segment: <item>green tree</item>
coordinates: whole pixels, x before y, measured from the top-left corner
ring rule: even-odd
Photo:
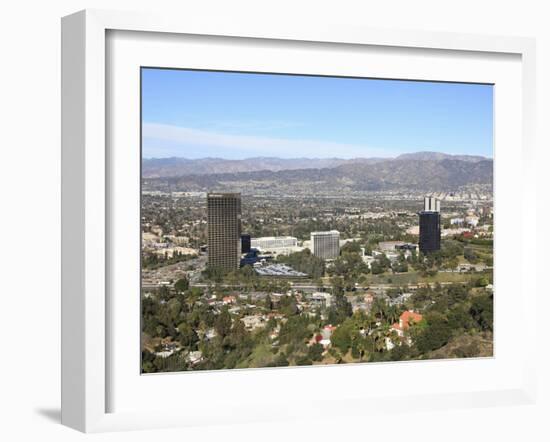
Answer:
[[[229,333],[231,329],[231,317],[228,311],[228,307],[224,307],[218,316],[215,321],[215,325],[214,326],[217,333],[222,339],[226,337]]]
[[[388,309],[389,307],[387,303],[384,299],[380,298],[375,298],[371,308],[371,311],[375,318],[382,321],[382,320],[386,320],[386,319],[388,315]]]
[[[198,341],[198,337],[194,329],[186,322],[181,322],[177,328],[179,336],[178,336],[180,344],[185,347],[190,348]]]
[[[477,296],[473,299],[472,304],[470,308],[470,313],[481,329],[482,330],[486,330],[493,331],[493,303],[492,296],[482,295],[481,296]]]
[[[299,314],[299,309],[295,297],[286,295],[281,297],[279,305],[279,311],[286,316],[291,316]]]
[[[182,278],[178,279],[174,285],[174,289],[175,289],[177,293],[181,293],[189,289],[189,282],[187,278],[185,276]]]
[[[466,306],[461,303],[450,310],[447,315],[449,325],[453,331],[461,333],[466,330],[466,331],[474,327],[475,323]]]
[[[288,344],[302,344],[312,334],[308,327],[309,322],[306,316],[297,315],[288,317],[287,321],[282,324],[279,333],[279,341],[281,345]]]
[[[480,277],[476,282],[476,286],[481,287],[485,287],[489,284],[489,280],[485,277]]]
[[[383,273],[384,273],[385,269],[380,263],[378,260],[373,260],[375,261],[372,261],[370,270],[373,275],[377,275]]]
[[[167,306],[170,322],[173,323],[177,320],[180,314],[182,308],[181,304],[177,299],[173,298],[168,301],[166,305]]]
[[[334,296],[343,295],[344,293],[344,286],[343,279],[340,277],[333,277],[329,279],[332,286],[332,292]]]
[[[284,353],[280,353],[274,362],[274,364],[275,366],[280,367],[289,366],[289,362],[287,359],[287,358]]]
[[[352,242],[348,242],[342,246],[341,251],[342,254],[347,253],[361,253],[361,246],[358,242],[354,241],[350,241]]]
[[[427,315],[426,322],[426,326],[421,329],[421,331],[415,341],[416,346],[420,352],[424,354],[439,348],[446,344],[452,335],[452,330],[444,316],[437,314]]]
[[[479,260],[479,258],[477,254],[473,249],[469,247],[465,247],[464,250],[464,258],[468,261],[473,264],[476,264]]]
[[[232,326],[230,335],[232,346],[238,347],[244,345],[248,334],[245,327],[244,323],[240,320],[236,320]]]
[[[334,331],[331,336],[331,341],[332,345],[339,349],[343,355],[347,353],[352,344],[352,332],[354,328],[353,320],[347,318],[341,325],[337,327]]]
[[[333,305],[329,308],[328,315],[328,320],[330,324],[336,325],[340,324],[347,318],[351,317],[353,313],[352,306],[347,299],[343,294],[339,293],[334,298]]]
[[[322,345],[318,343],[315,343],[310,346],[308,350],[308,357],[313,361],[321,361],[323,357],[322,355],[324,350]]]
[[[447,289],[447,295],[449,299],[449,306],[460,303],[466,300],[468,296],[469,291],[467,287],[461,284],[451,284]]]
[[[324,276],[325,270],[325,264],[324,260],[313,255],[309,249],[305,249],[305,250],[287,255],[288,256],[280,255],[277,257],[277,261],[283,263],[287,264],[296,270],[308,274],[313,280]]]

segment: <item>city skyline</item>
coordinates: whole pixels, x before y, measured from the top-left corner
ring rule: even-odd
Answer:
[[[237,73],[144,68],[142,72],[142,158],[184,157],[192,159],[210,157],[237,159],[260,157],[294,158],[299,151],[300,157],[319,158],[341,158],[394,157],[404,153],[428,151],[492,157],[493,143],[493,89],[491,85],[288,75]]]

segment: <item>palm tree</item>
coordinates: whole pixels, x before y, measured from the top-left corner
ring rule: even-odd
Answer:
[[[393,305],[389,306],[387,310],[387,314],[386,318],[389,324],[391,324],[395,323],[399,321],[400,313],[399,309],[397,306]]]
[[[374,341],[375,347],[375,351],[379,352],[383,352],[386,348],[385,335],[382,331],[377,331],[375,337]]]
[[[373,330],[375,329],[377,320],[376,319],[375,315],[372,313],[367,317],[366,322],[366,327],[367,335],[370,335]]]
[[[387,312],[388,306],[386,302],[381,298],[376,298],[374,302],[372,307],[372,311],[376,318],[380,320],[387,318]]]
[[[387,337],[391,339],[394,335],[393,331],[389,325],[386,325],[379,327],[373,335],[374,343],[374,349],[379,352],[382,352],[387,349],[386,341]]]

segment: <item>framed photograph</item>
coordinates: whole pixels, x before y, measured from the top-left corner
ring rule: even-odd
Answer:
[[[534,245],[526,240],[535,208],[535,178],[528,173],[534,161],[534,40],[518,38],[309,26],[301,28],[234,23],[223,24],[103,11],[85,11],[63,18],[62,351],[62,422],[85,432],[313,417],[326,406],[342,417],[407,408],[412,400],[420,410],[533,402],[535,387],[535,324],[527,309],[536,301],[536,288],[528,264]],[[521,323],[522,335],[513,331]]]

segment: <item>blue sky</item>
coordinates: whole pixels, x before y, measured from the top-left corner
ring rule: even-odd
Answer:
[[[493,87],[488,85],[281,75],[196,71],[143,68],[142,73],[142,154],[144,158],[180,157],[191,158],[213,157],[238,159],[262,156],[286,158],[307,157],[324,158],[393,157],[403,153],[423,151],[493,156]]]

